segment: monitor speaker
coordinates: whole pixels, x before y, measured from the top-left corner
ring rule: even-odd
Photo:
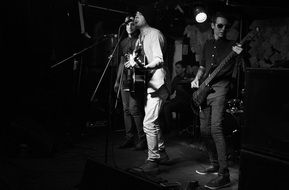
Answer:
[[[287,174],[289,167],[289,142],[288,138],[289,134],[289,117],[289,93],[286,88],[289,82],[289,69],[270,69],[250,68],[245,70],[245,84],[244,115],[244,125],[242,129],[240,161],[239,178],[239,190],[272,189],[287,189]]]

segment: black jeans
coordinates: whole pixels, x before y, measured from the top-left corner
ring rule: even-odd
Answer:
[[[124,115],[124,121],[126,133],[126,138],[131,140],[134,136],[134,130],[136,129],[138,137],[138,140],[141,141],[145,140],[145,134],[143,130],[144,107],[143,104],[143,94],[136,92],[130,92],[122,90],[121,92]]]
[[[208,152],[210,161],[212,165],[219,166],[219,174],[229,174],[227,159],[226,154],[226,144],[224,135],[223,130],[223,125],[225,109],[225,103],[226,99],[225,96],[219,96],[211,99],[207,99],[206,104],[203,108],[200,113],[200,127],[202,138],[203,136],[204,143]]]

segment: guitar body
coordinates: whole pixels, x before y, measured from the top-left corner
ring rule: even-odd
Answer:
[[[133,91],[144,92],[146,88],[146,72],[140,69],[135,68],[131,69],[133,70]]]
[[[145,57],[142,52],[142,46],[138,45],[137,45],[135,50],[134,50],[132,54],[129,54],[129,62],[130,62],[132,66],[132,67],[128,69],[131,70],[131,74],[132,82],[130,91],[133,92],[145,92],[146,88],[147,70],[146,72],[143,68],[146,63]],[[136,65],[137,65],[137,67],[133,67]]]
[[[194,90],[191,100],[191,107],[193,111],[195,114],[199,114],[199,112],[203,104],[204,104],[207,97],[211,91],[212,90],[210,86],[208,85],[206,86],[205,86],[201,88],[195,89],[197,90],[192,89]]]

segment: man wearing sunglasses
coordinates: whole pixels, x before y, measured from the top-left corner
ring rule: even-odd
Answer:
[[[211,90],[202,104],[199,114],[200,118],[200,127],[202,136],[209,156],[210,162],[209,167],[196,170],[196,173],[201,175],[210,174],[217,174],[217,176],[206,184],[205,187],[211,189],[217,189],[231,185],[230,184],[230,177],[227,160],[226,151],[226,145],[222,128],[223,124],[226,98],[229,91],[234,67],[235,59],[233,58],[228,61],[210,82]],[[226,34],[229,24],[228,26],[229,19],[222,13],[218,12],[212,19],[211,27],[213,32],[213,39],[206,41],[203,48],[203,53],[199,68],[196,77],[191,83],[191,88],[199,88],[199,81],[207,78],[220,64],[227,55],[233,50],[236,54],[240,54],[242,50],[241,47],[233,42],[226,39]]]

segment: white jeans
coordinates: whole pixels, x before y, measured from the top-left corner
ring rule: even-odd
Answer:
[[[160,150],[164,150],[165,147],[163,137],[160,128],[158,119],[159,113],[162,103],[162,99],[158,97],[154,97],[152,98],[150,94],[147,94],[147,99],[145,107],[145,115],[143,123],[144,131],[146,134],[147,143],[148,147],[148,156],[147,160],[152,161],[154,161],[160,158]]]

